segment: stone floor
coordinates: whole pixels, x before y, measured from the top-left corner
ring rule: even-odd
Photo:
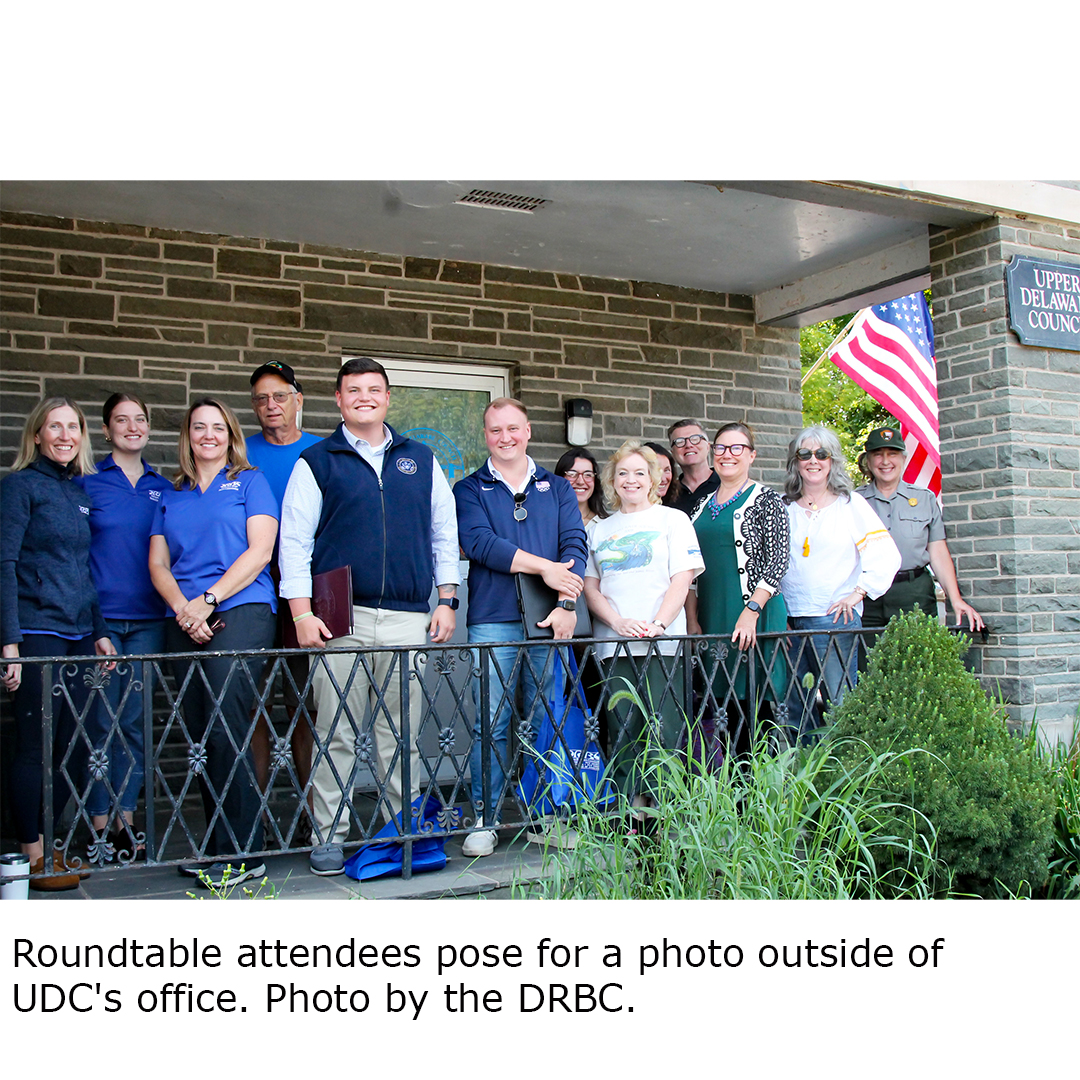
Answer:
[[[447,899],[475,897],[506,899],[515,896],[514,886],[524,884],[540,875],[543,860],[542,849],[506,831],[494,855],[469,860],[461,854],[461,838],[453,838],[446,843],[447,863],[443,870],[420,874],[407,881],[397,877],[359,882],[345,876],[319,877],[309,873],[307,852],[293,853],[265,857],[266,875],[280,899],[327,900],[364,899]],[[55,893],[30,892],[30,900],[49,901],[140,899],[184,899],[189,892],[209,898],[212,894],[202,889],[194,879],[178,874],[175,865],[96,870],[74,890]],[[245,887],[253,888],[258,882],[247,882]]]

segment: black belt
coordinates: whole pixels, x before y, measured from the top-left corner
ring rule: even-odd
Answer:
[[[928,571],[928,567],[924,566],[917,569],[897,572],[893,579],[893,583],[905,582],[913,580]]]

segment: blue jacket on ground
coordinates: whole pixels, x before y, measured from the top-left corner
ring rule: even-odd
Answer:
[[[391,430],[391,443],[384,456],[381,480],[369,463],[352,448],[339,425],[335,433],[301,453],[323,495],[321,515],[315,532],[311,563],[312,575],[351,565],[354,604],[362,607],[427,613],[434,577],[431,504],[434,455],[427,446]]]
[[[514,498],[507,486],[493,477],[487,463],[454,486],[461,548],[470,561],[467,624],[520,621],[521,617],[514,575],[509,571],[518,549],[559,563],[574,559],[573,572],[584,577],[587,555],[587,541],[575,493],[568,481],[539,466],[528,484],[524,506],[528,513],[524,521],[514,520]]]
[[[72,470],[41,456],[26,468],[5,476],[0,484],[3,512],[0,518],[0,636],[4,645],[22,642],[24,633],[36,632],[78,641],[92,634],[95,640],[109,635],[90,573],[89,555],[91,539],[90,518],[92,499],[72,481]]]

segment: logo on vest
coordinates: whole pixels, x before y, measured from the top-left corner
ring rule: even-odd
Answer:
[[[412,458],[402,458],[397,460],[396,465],[399,471],[407,475],[411,475],[417,473],[417,464]]]
[[[90,511],[90,507],[79,505],[78,507],[81,512],[86,515],[89,515]]]
[[[239,491],[242,483],[238,480],[234,481],[226,482],[219,487],[218,491]]]
[[[550,490],[550,482],[545,480],[543,481],[538,481],[535,486],[538,492],[546,492]]]

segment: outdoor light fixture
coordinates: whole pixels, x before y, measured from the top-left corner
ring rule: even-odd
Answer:
[[[586,399],[568,399],[565,403],[566,429],[566,441],[570,446],[583,447],[587,446],[592,437],[592,423],[593,407],[591,402]]]

